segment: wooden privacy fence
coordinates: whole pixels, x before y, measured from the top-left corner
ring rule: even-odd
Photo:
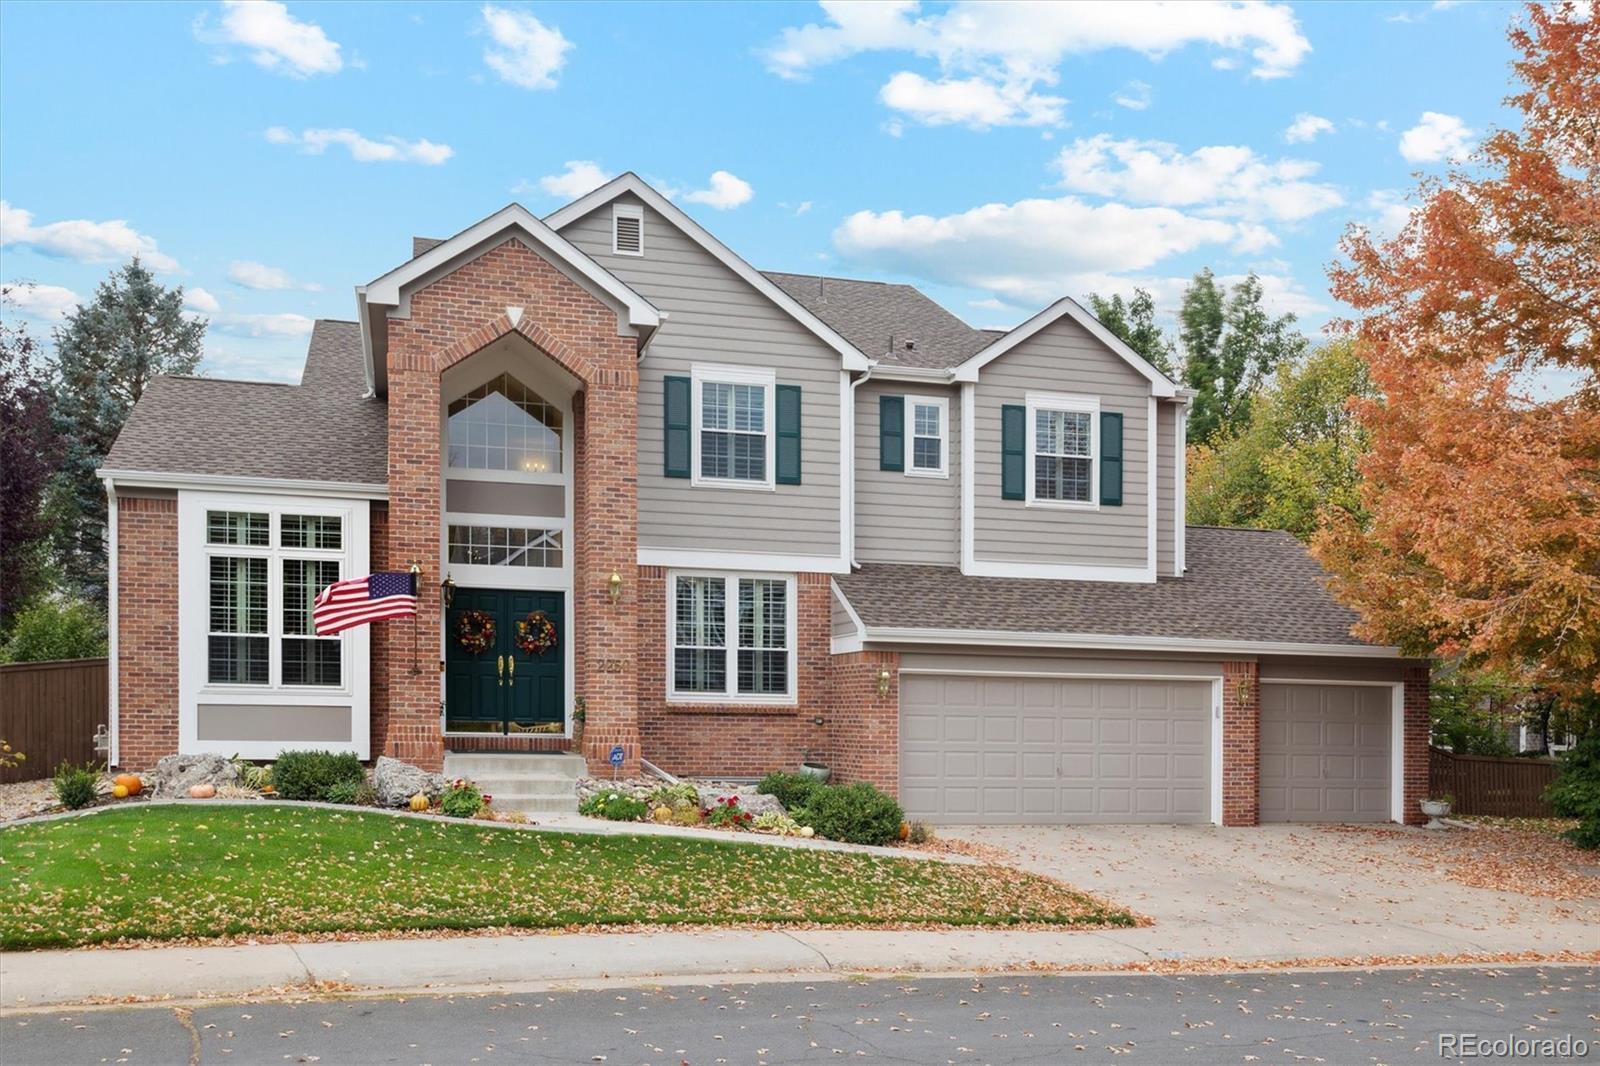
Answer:
[[[108,671],[106,658],[0,665],[0,738],[28,757],[14,769],[0,770],[0,784],[50,777],[62,760],[80,764],[101,759],[93,747],[96,729],[108,723]]]
[[[1430,751],[1430,796],[1453,796],[1452,814],[1512,817],[1551,817],[1555,813],[1541,797],[1556,777],[1557,765],[1554,759],[1512,758],[1459,755],[1433,747]]]

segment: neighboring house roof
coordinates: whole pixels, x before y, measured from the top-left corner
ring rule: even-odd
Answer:
[[[294,385],[182,376],[157,376],[148,384],[103,463],[102,475],[146,474],[244,478],[383,486],[387,481],[387,418],[385,402],[364,397],[363,354],[359,327],[355,322],[319,320],[314,325],[301,385]]]
[[[1094,647],[1143,646],[1155,641],[1202,650],[1217,645],[1262,645],[1262,650],[1306,646],[1352,654],[1393,655],[1395,650],[1368,644],[1350,634],[1357,614],[1336,601],[1325,586],[1325,572],[1298,541],[1285,532],[1188,526],[1186,575],[1148,583],[1132,583],[965,576],[955,567],[871,563],[834,580],[865,628],[865,640],[914,641],[917,631],[940,633],[926,642],[960,643],[962,634],[1008,636],[1020,644]]]
[[[805,307],[826,322],[869,357],[890,365],[946,370],[960,364],[990,344],[995,337],[984,331],[974,329],[911,285],[768,271],[764,274]]]

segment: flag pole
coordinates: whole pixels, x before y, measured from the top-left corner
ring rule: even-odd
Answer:
[[[411,592],[414,597],[419,597],[419,609],[413,612],[412,617],[413,641],[413,651],[411,671],[414,676],[421,673],[418,661],[418,621],[420,614],[420,576],[422,572],[422,566],[413,560],[409,569],[411,577]]]

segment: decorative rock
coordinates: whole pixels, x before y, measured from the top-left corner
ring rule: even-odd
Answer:
[[[240,770],[238,765],[221,755],[207,754],[203,755],[170,755],[159,760],[154,770],[144,776],[145,783],[156,797],[188,797],[195,785],[210,785],[214,787],[239,784]]]
[[[442,793],[444,784],[442,775],[426,771],[405,762],[381,755],[377,760],[372,775],[377,804],[383,807],[399,808],[408,806],[412,797],[419,793],[433,799]]]
[[[786,814],[785,809],[776,797],[756,792],[752,786],[730,787],[696,783],[702,809],[709,809],[716,805],[720,800],[730,795],[737,796],[741,810],[754,815],[769,813]]]

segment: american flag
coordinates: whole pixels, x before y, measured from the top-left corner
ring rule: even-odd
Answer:
[[[365,577],[339,581],[322,590],[314,600],[313,617],[316,635],[328,636],[352,627],[382,620],[415,615],[417,606],[416,592],[411,574],[406,572],[381,572]]]

